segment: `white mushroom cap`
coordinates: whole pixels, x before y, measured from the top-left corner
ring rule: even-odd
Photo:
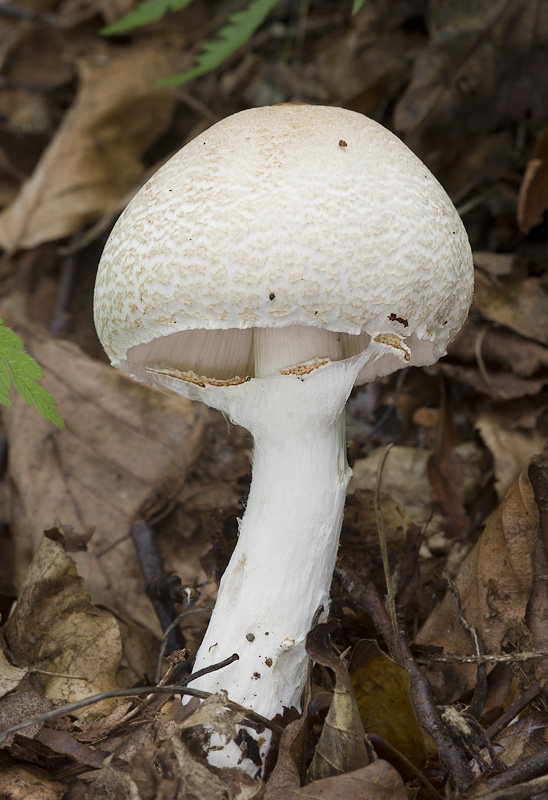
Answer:
[[[254,375],[252,328],[312,327],[340,334],[343,359],[365,349],[372,338],[386,346],[386,354],[361,372],[359,383],[403,366],[432,364],[442,355],[467,316],[473,289],[472,257],[465,229],[446,192],[423,164],[396,136],[363,115],[341,108],[288,104],[247,110],[222,120],[181,149],[138,193],[116,223],[102,256],[95,291],[95,315],[98,334],[114,365],[144,377],[139,366],[154,364],[223,380]]]

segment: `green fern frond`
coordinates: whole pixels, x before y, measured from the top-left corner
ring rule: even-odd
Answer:
[[[366,0],[353,0],[352,13],[351,11],[352,15],[354,15],[358,13],[358,12],[363,6],[365,4]]]
[[[185,83],[195,78],[211,72],[222,64],[235,52],[250,39],[253,34],[279,2],[279,0],[252,0],[246,8],[229,16],[227,24],[218,31],[218,39],[204,44],[203,52],[197,56],[195,65],[191,70],[176,76],[160,81],[157,85],[161,87],[166,87]]]
[[[169,12],[175,12],[183,9],[191,4],[194,0],[144,0],[115,23],[101,29],[100,33],[106,36],[122,34],[140,27],[159,21]]]
[[[51,422],[58,427],[64,429],[65,425],[62,418],[55,408],[57,404],[50,392],[39,383],[44,377],[42,370],[39,365],[29,354],[24,351],[24,346],[17,334],[5,325],[0,316],[0,403],[9,408],[11,404],[10,393],[12,382],[18,392],[29,406],[34,405],[43,418]]]

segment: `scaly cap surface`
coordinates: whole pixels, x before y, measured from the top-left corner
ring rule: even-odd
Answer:
[[[236,330],[228,356],[235,362],[219,366],[216,377],[226,378],[246,368],[253,375],[251,328],[258,327],[314,326],[343,334],[345,355],[352,355],[374,338],[403,340],[411,353],[410,364],[432,363],[443,354],[467,315],[473,288],[472,257],[465,229],[447,194],[425,166],[396,136],[363,115],[341,108],[288,104],[247,110],[224,119],[191,141],[154,175],[129,204],[112,231],[100,262],[95,293],[95,318],[99,336],[114,365],[131,371],[133,357],[139,362],[139,346],[174,333],[201,330],[215,350],[223,347],[216,331]],[[179,369],[195,369],[184,361],[185,337],[176,346]]]

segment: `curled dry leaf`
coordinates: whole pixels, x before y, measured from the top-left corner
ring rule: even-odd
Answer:
[[[93,525],[95,533],[89,543],[87,552],[75,554],[74,559],[95,603],[102,604],[156,632],[158,628],[156,616],[144,590],[143,580],[129,533],[130,525],[145,503],[161,483],[166,504],[173,499],[183,484],[187,466],[197,454],[204,427],[204,412],[200,405],[156,392],[127,379],[108,366],[88,357],[74,345],[53,339],[35,328],[18,326],[27,348],[40,363],[46,375],[45,384],[55,397],[66,422],[62,436],[18,398],[14,397],[12,407],[2,412],[10,450],[8,470],[10,502],[6,513],[14,534],[17,576],[19,582],[44,529],[50,528],[56,519],[81,531]],[[197,556],[185,562],[174,547],[172,554],[175,569],[184,582],[193,583],[201,572]]]
[[[63,676],[40,675],[46,696],[54,705],[64,705],[101,692],[118,688],[116,677],[121,657],[121,643],[118,625],[113,615],[92,605],[86,586],[77,573],[75,565],[59,543],[44,537],[23,582],[15,610],[3,629],[13,657],[17,663],[40,668]],[[101,701],[103,703],[75,712],[76,717],[84,718],[106,712],[112,707],[113,701]]]
[[[313,661],[331,669],[335,674],[335,685],[333,697],[307,776],[313,781],[358,769],[369,763],[365,744],[365,735],[352,684],[346,665],[333,653],[329,644],[328,635],[331,628],[328,622],[316,626],[307,637],[306,649]]]
[[[476,627],[486,653],[500,653],[502,647],[515,629],[523,625],[533,583],[533,556],[539,533],[539,512],[527,471],[524,470],[501,504],[489,518],[484,532],[460,568],[455,579],[466,621]],[[417,643],[440,647],[448,654],[473,654],[470,638],[460,624],[453,596],[448,591],[443,600],[434,610],[417,636]],[[475,666],[457,665],[450,668],[451,678],[443,682],[448,686],[455,685],[454,675],[462,692],[475,686]]]
[[[52,141],[42,156],[31,177],[23,186],[16,199],[0,216],[0,246],[9,251],[34,247],[43,242],[55,240],[72,234],[110,210],[138,178],[142,171],[141,156],[169,123],[175,99],[170,91],[155,89],[154,82],[170,72],[165,47],[157,46],[147,48],[109,49],[107,57],[83,58],[78,62],[80,85],[76,101],[67,113]]]
[[[410,678],[405,668],[397,664],[380,650],[376,642],[363,640],[357,643],[353,653],[350,669],[354,691],[365,729],[368,735],[374,733],[384,739],[417,767],[423,767],[427,760],[427,752],[422,731],[415,715],[410,692]]]

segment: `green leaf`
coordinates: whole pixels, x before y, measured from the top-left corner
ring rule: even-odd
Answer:
[[[353,0],[352,13],[351,11],[352,15],[353,15],[357,14],[361,8],[362,8],[366,1],[367,0]]]
[[[169,12],[175,12],[183,9],[191,4],[194,0],[145,0],[140,3],[117,22],[105,27],[100,30],[101,34],[107,36],[121,34],[160,20]]]
[[[196,57],[195,66],[189,71],[158,82],[158,87],[166,87],[184,83],[214,70],[227,60],[231,55],[247,42],[280,0],[252,0],[246,8],[229,16],[227,24],[218,31],[218,39],[204,44],[203,52]]]
[[[14,331],[4,325],[0,316],[0,403],[8,407],[11,405],[10,397],[11,381],[28,406],[34,405],[42,417],[63,430],[65,426],[63,419],[56,410],[56,402],[50,393],[39,383],[44,377],[42,370],[39,365],[23,348],[23,343]]]

